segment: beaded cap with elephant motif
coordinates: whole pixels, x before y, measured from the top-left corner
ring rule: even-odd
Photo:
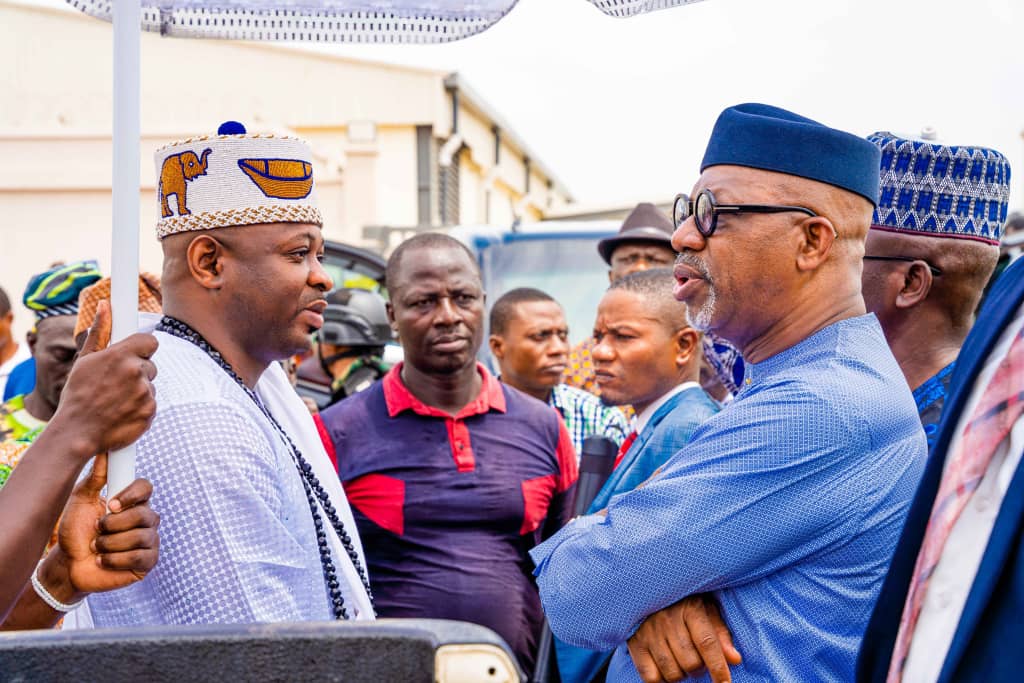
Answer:
[[[161,239],[171,234],[224,227],[286,222],[323,225],[322,215],[317,207],[311,150],[305,142],[294,137],[248,134],[240,123],[227,122],[221,125],[216,136],[202,136],[173,143],[156,151],[158,215],[157,236]]]

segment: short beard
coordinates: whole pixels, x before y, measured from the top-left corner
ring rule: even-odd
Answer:
[[[695,315],[688,304],[686,307],[686,316],[687,324],[695,330],[702,333],[706,333],[710,331],[712,318],[715,310],[716,300],[716,289],[709,283],[707,297]]]
[[[684,264],[697,270],[706,282],[708,291],[706,299],[695,315],[688,304],[685,308],[686,320],[689,326],[699,332],[705,333],[710,330],[712,318],[714,313],[717,295],[713,280],[705,264],[697,257],[687,253],[678,254],[675,262]]]

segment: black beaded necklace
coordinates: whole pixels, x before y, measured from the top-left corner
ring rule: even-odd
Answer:
[[[343,524],[311,466],[285,431],[265,406],[254,391],[248,387],[223,356],[196,331],[185,323],[170,316],[164,316],[155,329],[192,343],[203,351],[229,375],[257,405],[289,447],[305,491],[313,520],[325,582],[329,591],[334,615],[337,620],[345,620],[349,618],[345,605],[319,508],[323,508],[354,566],[372,605],[373,599],[368,579],[353,543]]]

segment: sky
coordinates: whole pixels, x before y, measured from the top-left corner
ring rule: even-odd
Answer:
[[[708,136],[719,111],[735,103],[757,101],[777,105],[862,136],[880,129],[915,135],[925,126],[935,127],[944,142],[992,146],[1008,156],[1014,168],[1012,207],[1024,208],[1024,75],[1024,1],[1001,0],[710,0],[627,19],[607,17],[584,0],[521,0],[504,19],[482,34],[456,43],[428,46],[335,46],[328,49],[336,54],[460,71],[583,203],[669,198],[693,186]]]
[[[695,183],[706,139],[720,110],[735,103],[757,101],[776,105],[863,136],[880,129],[914,136],[925,126],[934,126],[943,142],[992,146],[1010,157],[1014,172],[1011,208],[1024,209],[1024,40],[1024,1],[1010,0],[708,0],[627,19],[607,17],[585,0],[522,0],[494,27],[472,38],[444,45],[336,45],[316,48],[342,55],[460,72],[583,204],[605,205],[646,200],[664,201]],[[60,0],[41,0],[42,4],[61,5]]]

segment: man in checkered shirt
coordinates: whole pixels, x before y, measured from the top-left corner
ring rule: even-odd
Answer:
[[[531,288],[517,288],[506,293],[495,302],[490,313],[490,348],[500,368],[501,380],[506,384],[553,406],[561,415],[570,434],[577,456],[581,455],[583,439],[593,435],[604,435],[620,446],[629,430],[623,412],[605,405],[595,394],[562,383],[562,374],[566,367],[568,347],[568,327],[562,307],[545,292]]]

